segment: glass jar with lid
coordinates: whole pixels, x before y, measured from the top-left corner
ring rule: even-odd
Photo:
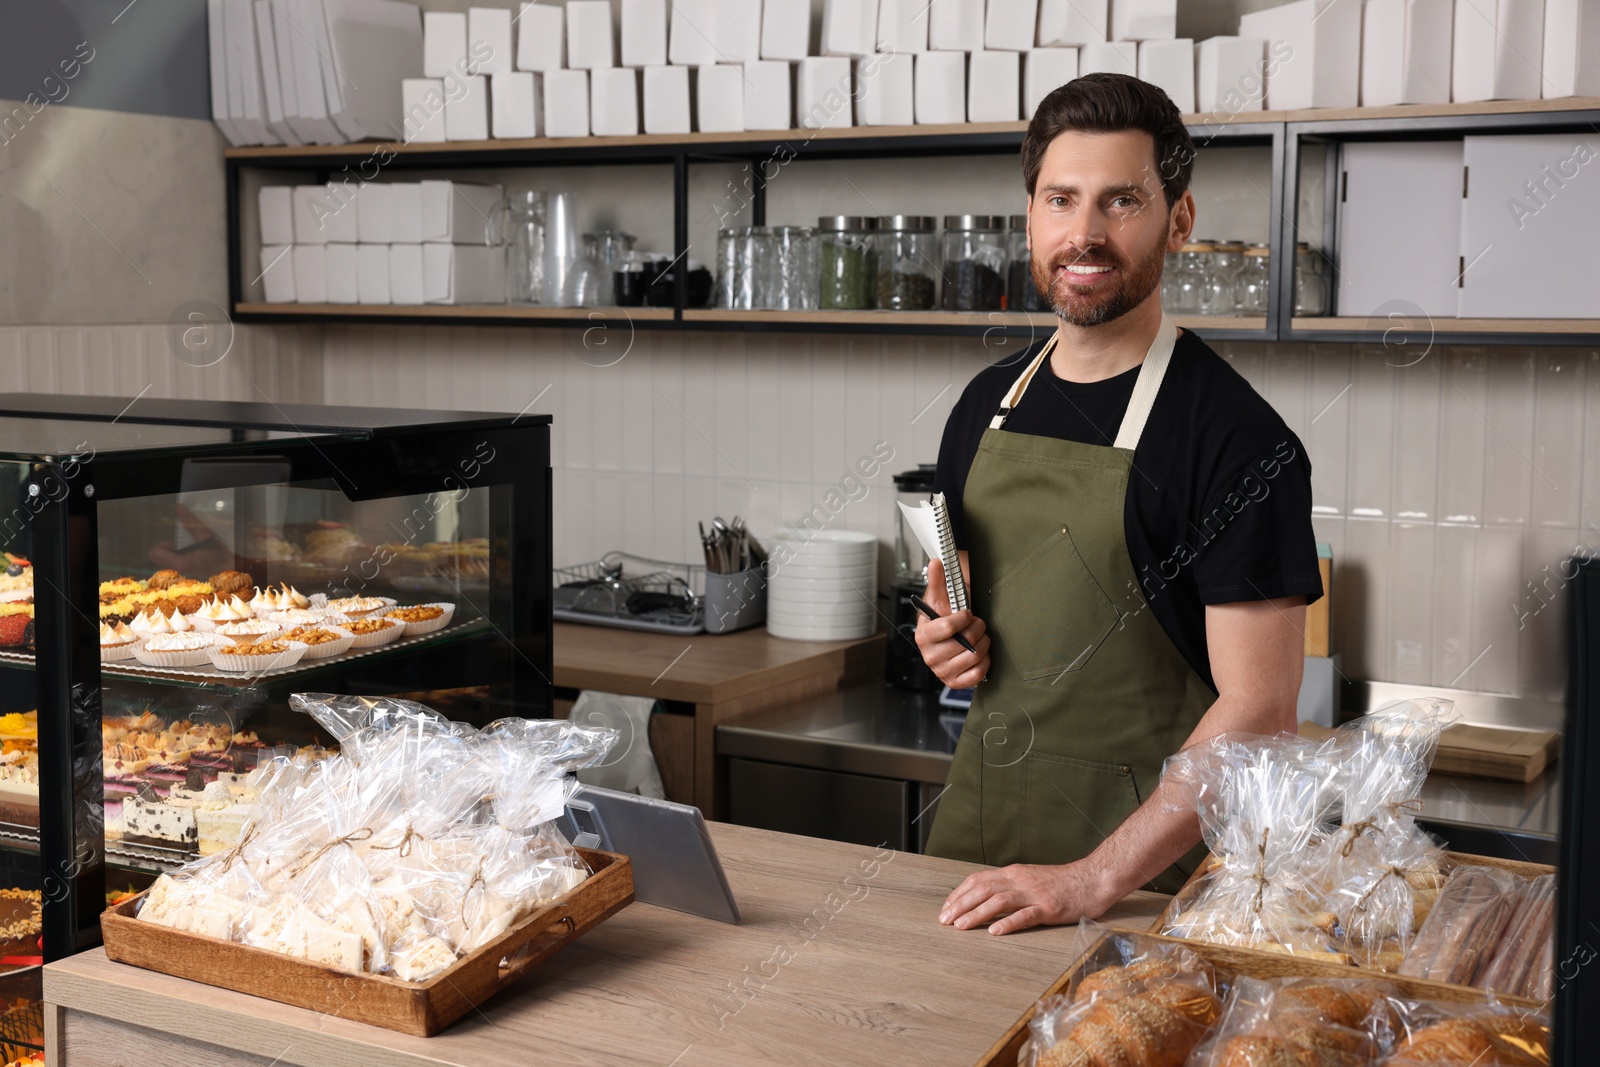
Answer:
[[[880,309],[905,311],[933,309],[936,305],[938,288],[938,255],[935,217],[897,215],[880,217],[874,241],[876,257],[875,306]]]
[[[1294,305],[1293,314],[1299,316],[1320,316],[1326,314],[1328,309],[1328,291],[1322,254],[1305,242],[1298,242],[1296,246]]]
[[[1266,315],[1270,280],[1270,247],[1264,244],[1250,244],[1245,247],[1235,289],[1235,304],[1241,315]]]
[[[1006,288],[1007,251],[1004,217],[981,215],[945,216],[944,225],[942,264],[943,288],[940,306],[945,310],[968,311],[1000,310],[1003,306]]]
[[[854,310],[873,308],[876,277],[876,258],[873,242],[877,219],[858,216],[826,216],[818,220],[819,293],[818,306],[823,309]]]
[[[1233,315],[1237,313],[1235,301],[1238,275],[1244,251],[1243,242],[1221,241],[1215,243],[1206,274],[1204,283],[1200,291],[1199,314],[1212,316]]]
[[[1047,300],[1034,283],[1031,271],[1031,254],[1028,247],[1027,215],[1014,215],[1009,217],[1007,236],[1008,269],[1007,274],[1007,309],[1019,311],[1049,311],[1050,307]]]
[[[1211,242],[1195,241],[1184,245],[1177,254],[1177,265],[1171,289],[1172,303],[1168,309],[1171,313],[1181,315],[1197,315],[1201,313],[1201,294],[1205,286],[1211,257],[1216,249]]]

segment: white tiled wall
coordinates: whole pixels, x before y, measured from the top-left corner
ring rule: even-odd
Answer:
[[[557,564],[586,561],[612,548],[674,561],[696,558],[695,521],[740,513],[765,535],[821,505],[831,525],[893,537],[891,473],[934,459],[949,408],[984,360],[1002,356],[976,340],[638,333],[629,340],[625,329],[567,331],[339,326],[324,334],[327,403],[387,403],[550,412],[554,417]],[[1415,354],[1356,346],[1231,344],[1216,346],[1280,411],[1313,457],[1317,537],[1333,544],[1336,563],[1335,639],[1347,676],[1548,697],[1562,690],[1561,599],[1544,608],[1529,584],[1545,580],[1556,590],[1558,566],[1580,544],[1600,553],[1600,352],[1584,349],[1436,348],[1410,366]],[[839,483],[880,439],[895,453],[862,500],[847,501]]]

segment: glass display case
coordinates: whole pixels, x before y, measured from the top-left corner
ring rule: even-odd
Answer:
[[[333,742],[287,704],[291,692],[411,696],[456,719],[480,725],[504,716],[545,717],[551,711],[551,487],[548,416],[9,394],[0,396],[0,623],[0,994],[0,1064],[38,1035],[39,964],[99,943],[99,915],[109,897],[145,886],[161,869],[235,845],[251,808],[254,768],[278,755],[314,762]]]

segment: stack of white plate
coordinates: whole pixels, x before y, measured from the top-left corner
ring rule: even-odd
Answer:
[[[772,636],[798,640],[840,640],[869,636],[877,627],[876,587],[878,543],[875,535],[849,531],[818,531],[807,540],[779,538],[771,558],[785,561],[769,565],[767,627]]]

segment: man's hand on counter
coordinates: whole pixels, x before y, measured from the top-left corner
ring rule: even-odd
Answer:
[[[966,610],[951,614],[943,567],[938,558],[929,562],[929,583],[923,599],[942,616],[937,621],[918,616],[915,638],[924,660],[936,676],[952,689],[972,689],[986,677],[990,664],[990,642],[984,621]],[[955,638],[958,633],[963,634],[976,650],[976,655],[964,648]],[[967,553],[959,553],[964,577],[971,579]]]
[[[971,874],[947,897],[938,921],[965,930],[988,924],[990,934],[1007,934],[1040,925],[1059,925],[1100,916],[1120,898],[1090,858],[1065,865],[1036,865],[1018,864]]]

